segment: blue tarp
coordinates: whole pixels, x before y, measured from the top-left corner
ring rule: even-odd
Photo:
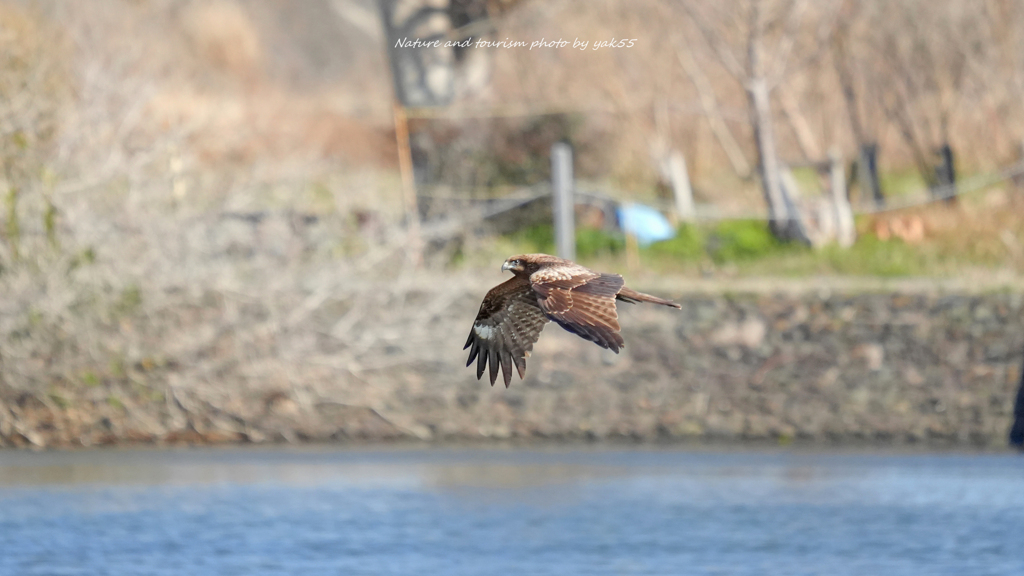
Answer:
[[[652,207],[639,204],[622,204],[617,209],[617,215],[620,226],[625,233],[634,235],[640,245],[646,246],[654,242],[670,239],[676,235],[676,230],[660,211]]]

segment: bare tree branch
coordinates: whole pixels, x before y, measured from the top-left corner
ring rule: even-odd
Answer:
[[[794,0],[792,7],[784,13],[786,17],[786,22],[777,52],[772,60],[775,64],[776,70],[768,75],[771,78],[776,79],[773,84],[777,82],[784,74],[793,48],[797,41],[798,29],[801,23],[802,18],[808,4],[807,0]]]
[[[721,39],[720,35],[710,24],[701,12],[694,7],[694,3],[685,1],[680,4],[690,17],[708,44],[715,52],[723,66],[736,80],[742,84],[747,76],[745,68],[733,52]]]
[[[735,172],[742,177],[750,176],[751,167],[742,150],[722,116],[712,85],[693,58],[690,50],[681,48],[677,44],[676,53],[678,61],[697,89],[701,106],[714,134],[728,157]]]

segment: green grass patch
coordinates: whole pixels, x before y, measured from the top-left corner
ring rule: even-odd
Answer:
[[[833,275],[900,277],[931,275],[943,276],[955,272],[961,265],[981,262],[980,256],[969,254],[968,247],[961,246],[955,255],[935,243],[909,244],[897,238],[882,241],[861,225],[862,233],[850,249],[832,245],[816,249],[794,242],[784,242],[774,237],[765,221],[743,220],[704,225],[684,224],[678,228],[676,237],[641,248],[640,260],[643,265],[659,273],[705,274],[717,271],[746,276],[782,276]],[[577,256],[580,261],[613,269],[624,264],[625,241],[622,236],[598,230],[582,229],[577,232]],[[509,252],[538,252],[551,253],[555,252],[552,226],[538,225],[505,237]]]
[[[791,174],[799,189],[797,193],[815,193],[822,188],[821,176],[815,167],[799,167],[791,170]]]
[[[841,274],[892,277],[920,275],[930,268],[928,255],[918,247],[909,245],[898,239],[882,241],[872,234],[861,236],[850,249],[843,249],[834,245],[828,246],[814,254],[826,267],[827,271]]]
[[[603,256],[614,255],[623,251],[625,247],[625,238],[621,235],[608,233],[602,230],[586,228],[576,231],[576,247],[577,251],[581,256],[589,258]]]
[[[883,194],[887,197],[900,197],[915,194],[928,188],[928,184],[918,170],[910,169],[907,170],[881,172],[879,175],[879,184]]]
[[[765,222],[749,220],[723,222],[709,226],[682,225],[677,229],[677,237],[652,244],[644,249],[645,254],[661,260],[673,260],[681,262],[695,262],[707,259],[716,264],[740,263],[760,260],[773,255],[780,255],[808,251],[806,247],[798,244],[783,242],[774,237]]]
[[[80,376],[80,380],[83,385],[89,388],[97,387],[102,383],[98,375],[91,371],[83,371]]]
[[[613,234],[598,229],[583,228],[575,230],[577,256],[583,259],[618,255],[625,249],[625,238],[620,234]],[[525,253],[555,253],[555,247],[553,226],[544,224],[525,228],[509,236],[511,242]]]
[[[783,242],[775,238],[764,221],[740,221],[721,222],[709,232],[705,245],[710,256],[716,263],[731,263],[755,260],[789,251],[807,249],[801,245]]]
[[[651,244],[642,251],[659,259],[672,259],[682,262],[695,262],[704,258],[707,254],[705,245],[706,239],[705,231],[695,225],[683,225],[678,228],[676,237]]]
[[[554,234],[552,225],[539,224],[522,229],[510,235],[509,238],[516,246],[520,246],[524,253],[530,253],[534,252],[545,253],[550,253],[554,252]]]
[[[704,270],[724,267],[744,275],[773,275],[796,276],[826,274],[887,277],[903,277],[930,274],[941,274],[949,269],[949,262],[927,245],[910,245],[898,239],[883,241],[870,233],[862,234],[852,247],[845,249],[833,244],[816,250],[802,244],[780,241],[773,236],[765,223],[758,221],[734,221],[701,228],[690,226],[681,227],[677,238],[654,244],[644,251],[645,260],[663,271],[694,269],[695,262]]]

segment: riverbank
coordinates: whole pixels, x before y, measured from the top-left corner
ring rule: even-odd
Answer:
[[[1024,347],[1022,294],[1005,289],[971,290],[930,282],[847,287],[766,282],[764,290],[728,293],[692,286],[682,295],[664,280],[653,289],[683,303],[680,311],[627,306],[620,316],[627,347],[620,356],[607,352],[549,325],[528,362],[526,381],[514,380],[510,389],[491,388],[466,367],[461,344],[480,299],[480,281],[447,295],[425,287],[405,294],[401,307],[389,309],[390,324],[373,315],[352,321],[353,343],[335,348],[316,326],[239,346],[240,331],[254,329],[241,321],[187,354],[147,356],[121,366],[121,376],[51,384],[45,393],[6,386],[0,389],[0,446],[58,447],[135,444],[182,444],[424,441],[434,443],[606,441],[612,442],[903,445],[999,447],[1005,445]],[[228,301],[208,298],[201,308],[176,307],[178,327],[225,314],[260,316],[260,310],[239,311]],[[319,335],[316,354],[292,355],[283,341]],[[348,313],[341,309],[322,324],[335,329]],[[196,377],[195,362],[210,363],[213,354],[216,368]]]

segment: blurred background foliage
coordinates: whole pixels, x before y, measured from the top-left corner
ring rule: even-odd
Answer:
[[[290,211],[339,221],[333,252],[357,257],[373,243],[369,238],[400,223],[402,216],[390,99],[390,80],[375,2],[368,0],[315,0],[295,9],[276,1],[107,2],[89,11],[69,3],[2,1],[0,142],[4,170],[1,266],[9,267],[25,241],[50,250],[64,239],[71,254],[90,249],[104,260],[101,244],[116,242],[111,221],[145,222],[153,216]],[[744,94],[694,23],[714,25],[730,11],[698,3],[696,12],[662,0],[581,6],[568,18],[564,2],[453,2],[452,20],[471,24],[482,14],[489,15],[485,38],[499,39],[639,37],[635,49],[466,50],[458,61],[483,77],[458,92],[451,107],[413,115],[410,124],[418,188],[435,217],[465,206],[429,200],[488,200],[548,182],[550,146],[557,141],[572,142],[579,186],[618,199],[669,207],[672,196],[659,163],[666,150],[680,149],[687,159],[696,200],[741,220],[765,213],[754,175],[737,171],[704,104],[709,95],[749,166],[755,159]],[[1014,23],[1021,7],[1012,2],[839,2],[809,4],[791,31],[794,49],[815,48],[787,73],[775,99],[778,147],[787,160],[806,161],[833,145],[852,161],[860,137],[879,142],[882,188],[893,200],[922,193],[928,180],[919,169],[921,148],[951,140],[962,174],[988,174],[1017,160],[1024,119],[1017,88],[1024,76],[1015,58],[1024,35]],[[949,257],[959,265],[1021,269],[1020,195],[1006,186],[960,202],[956,217],[970,222],[996,218],[998,226],[949,226],[952,212],[943,206],[861,218],[862,232],[886,227],[891,218],[916,218],[923,235],[874,234],[880,243],[903,239],[908,252],[923,254],[905,273],[948,273]],[[754,224],[704,224],[708,240],[680,237],[677,248],[650,248],[664,270],[675,257],[683,274],[698,252],[717,264],[783,256]],[[603,222],[581,231],[582,255],[618,255],[621,240],[602,238],[613,223]],[[793,174],[802,188],[815,189],[820,178],[812,169],[796,168]],[[835,264],[834,272],[872,274],[872,267]],[[742,33],[722,27],[719,40],[736,44]],[[767,1],[765,6],[786,17],[788,3]],[[831,31],[824,43],[809,42],[822,28]],[[855,204],[865,205],[850,171]],[[460,253],[487,240],[460,242]],[[537,235],[526,229],[511,239]],[[957,29],[955,42],[942,33]]]
[[[644,266],[660,273],[679,273],[703,275],[730,274],[799,276],[819,274],[891,277],[905,277],[937,272],[954,274],[959,267],[983,260],[978,257],[965,258],[963,253],[968,247],[945,251],[939,248],[909,244],[898,238],[882,241],[870,230],[866,229],[856,244],[850,250],[832,246],[818,250],[799,244],[783,242],[772,235],[764,220],[739,220],[715,224],[679,226],[676,237],[640,248],[640,254]],[[589,228],[576,231],[577,253],[581,259],[617,265],[625,261],[626,240],[622,234]],[[538,224],[509,235],[509,252],[537,252],[552,253],[554,249],[553,227],[546,224]]]

